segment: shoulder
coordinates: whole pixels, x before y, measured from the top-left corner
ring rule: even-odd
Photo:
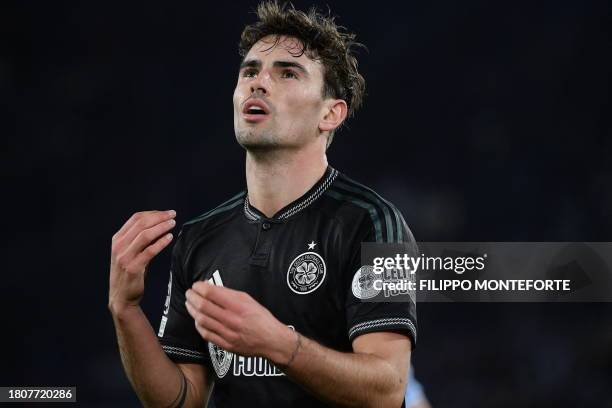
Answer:
[[[246,191],[242,191],[229,199],[228,199],[215,207],[184,223],[181,228],[180,234],[183,240],[190,240],[194,235],[198,235],[204,228],[209,229],[213,226],[221,224],[231,219],[236,213],[243,208]]]
[[[401,213],[393,203],[383,197],[371,188],[360,183],[340,173],[325,193],[326,197],[336,203],[332,207],[335,217],[344,224],[360,225],[360,229],[370,233],[373,242],[395,243],[408,242],[414,242],[414,238]]]

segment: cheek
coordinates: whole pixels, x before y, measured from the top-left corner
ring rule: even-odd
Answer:
[[[242,93],[239,86],[237,86],[234,91],[233,96],[233,101],[234,111],[238,112],[238,109],[240,102],[242,99],[241,97]]]
[[[301,116],[312,117],[318,115],[321,107],[322,99],[320,93],[316,93],[311,89],[296,89],[288,93],[288,98],[286,106],[293,112]]]
[[[245,100],[250,94],[250,85],[244,81],[242,81],[239,79],[236,84],[233,95],[233,104],[236,111],[238,111],[240,104],[245,101]]]

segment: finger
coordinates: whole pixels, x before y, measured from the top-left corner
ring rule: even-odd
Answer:
[[[246,294],[244,292],[220,286],[213,285],[206,281],[200,281],[195,283],[192,287],[193,290],[200,294],[201,296],[222,308],[240,312],[243,308],[243,300]]]
[[[149,211],[135,212],[121,227],[115,234],[112,239],[117,239],[123,236],[132,226],[136,222],[141,218],[149,214],[159,212],[155,210]]]
[[[168,211],[153,211],[144,213],[133,222],[127,231],[120,236],[120,237],[116,239],[125,245],[129,245],[140,232],[175,217],[176,213],[173,209]]]
[[[206,315],[231,328],[235,329],[241,326],[238,317],[233,314],[233,312],[222,308],[216,304],[210,301],[192,289],[186,291],[186,297],[187,301],[193,309],[202,314]]]
[[[211,342],[227,351],[235,352],[234,347],[220,335],[214,331],[205,329],[200,326],[196,323],[196,328],[202,337],[206,341]]]
[[[134,238],[125,251],[126,255],[136,257],[147,247],[154,241],[170,230],[175,226],[176,222],[174,219],[169,219],[142,231]]]
[[[186,306],[188,311],[198,326],[202,328],[207,331],[213,331],[217,333],[227,341],[230,342],[238,336],[230,329],[217,320],[193,308],[193,306],[186,301]]]
[[[185,304],[187,311],[191,317],[195,320],[197,313],[195,309],[189,301],[190,300],[186,300]]]
[[[173,239],[173,235],[169,233],[160,238],[152,244],[147,247],[137,255],[135,259],[132,261],[131,266],[139,270],[147,266],[151,259],[161,252]]]
[[[211,341],[211,336],[216,339],[212,342],[228,351],[232,348],[230,344],[223,337],[217,333],[214,333],[212,329],[207,328],[203,326],[198,323],[198,318],[199,314],[193,307],[189,302],[185,302],[186,306],[188,312],[194,320],[194,324],[197,330],[200,334],[204,340]]]

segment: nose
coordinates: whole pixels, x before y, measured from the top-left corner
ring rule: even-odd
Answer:
[[[271,79],[268,73],[262,70],[257,76],[250,84],[250,89],[252,94],[256,93],[260,93],[264,95],[268,95],[270,88],[270,81]]]
[[[266,95],[267,95],[268,92],[265,86],[258,82],[258,83],[254,84],[256,83],[251,84],[251,94],[260,93]]]

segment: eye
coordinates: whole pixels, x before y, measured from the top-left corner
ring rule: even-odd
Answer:
[[[252,78],[256,76],[257,75],[257,71],[255,69],[251,68],[249,69],[245,69],[242,74],[243,77],[248,78]]]
[[[298,77],[296,73],[290,70],[284,70],[282,74],[282,78],[295,79],[299,78]]]

